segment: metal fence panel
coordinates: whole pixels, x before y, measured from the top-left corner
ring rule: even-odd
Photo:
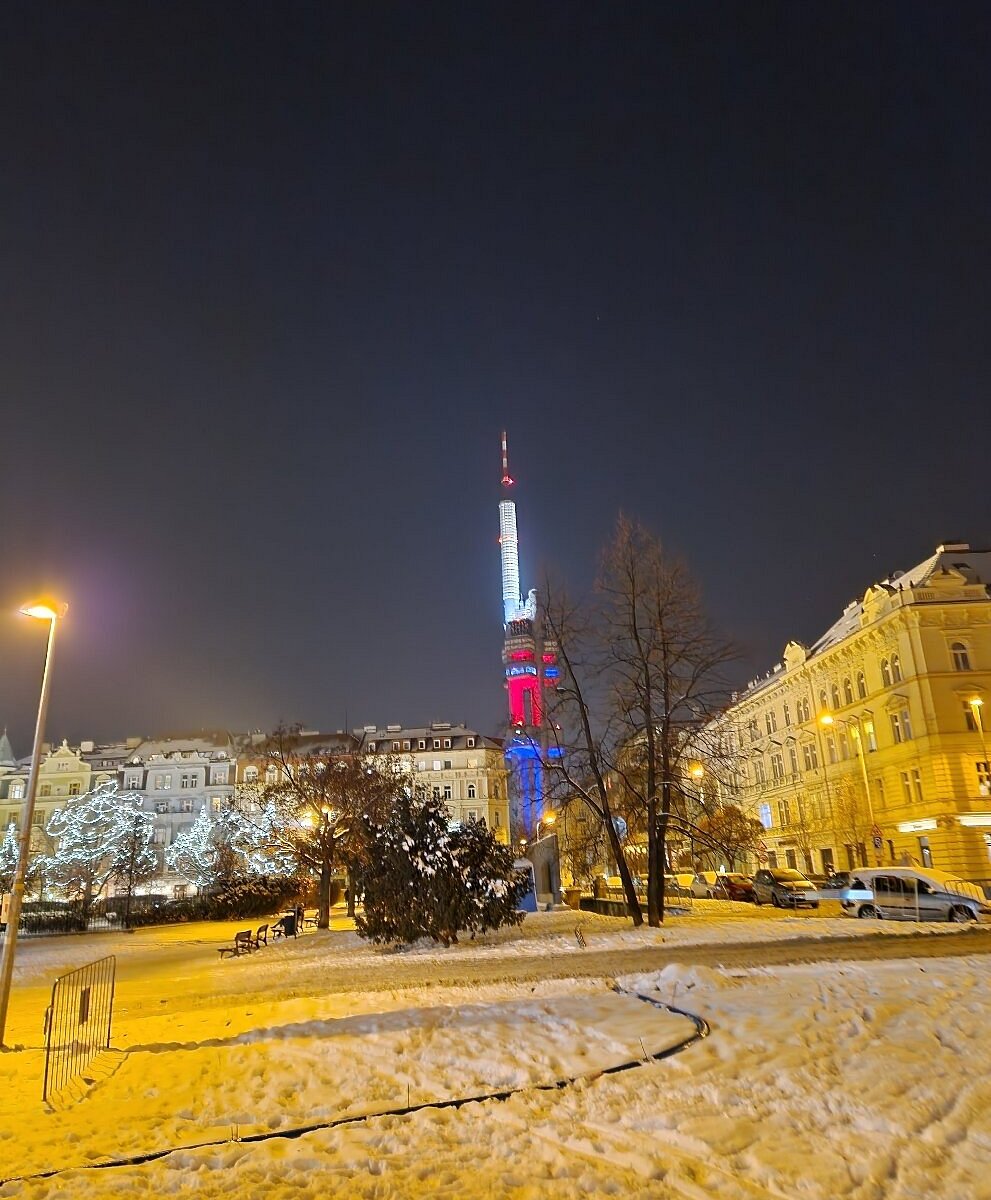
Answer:
[[[53,984],[51,1002],[45,1016],[45,1065],[43,1097],[46,1101],[82,1074],[94,1059],[110,1045],[116,962],[115,956],[108,956],[57,978]]]

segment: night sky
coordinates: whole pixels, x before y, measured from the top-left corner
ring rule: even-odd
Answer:
[[[282,718],[320,727],[452,719],[497,732],[504,712],[497,518],[500,429],[509,428],[526,588],[550,564],[581,584],[621,508],[639,517],[694,564],[718,621],[744,645],[741,679],[774,663],[788,638],[813,639],[870,581],[923,559],[942,538],[988,544],[991,12],[986,4],[632,3],[32,3],[0,11],[0,611],[0,720],[26,755],[43,660],[43,627],[11,614],[32,593],[54,587],[71,603],[56,659],[49,735],[100,739],[207,727],[268,728]]]

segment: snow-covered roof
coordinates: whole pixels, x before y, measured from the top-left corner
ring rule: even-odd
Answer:
[[[0,736],[0,766],[11,767],[16,764],[11,744],[8,737],[6,729],[5,728]]]
[[[368,726],[354,730],[354,735],[366,743],[375,742],[377,747],[382,743],[390,743],[394,741],[409,741],[414,743],[419,740],[428,740],[432,745],[432,739],[450,739],[453,748],[467,748],[465,743],[468,738],[474,738],[476,747],[502,748],[501,742],[464,725],[445,722],[435,722],[427,726],[407,727],[395,725],[380,727]]]
[[[880,588],[892,593],[927,586],[938,576],[959,575],[965,584],[987,584],[991,577],[991,550],[972,550],[966,542],[947,542],[936,547],[934,553],[907,571],[896,570],[866,590],[864,598],[853,600],[846,606],[840,616],[808,649],[808,659],[821,654],[860,630],[865,598],[874,590]],[[786,669],[784,663],[778,663],[764,676],[751,682],[740,696],[750,696],[774,682]]]

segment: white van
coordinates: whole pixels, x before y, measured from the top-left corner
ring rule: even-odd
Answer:
[[[850,871],[850,886],[839,893],[843,914],[850,916],[899,920],[937,920],[963,923],[977,920],[979,914],[991,912],[983,891],[976,885],[934,868],[881,867],[877,868],[858,868]]]

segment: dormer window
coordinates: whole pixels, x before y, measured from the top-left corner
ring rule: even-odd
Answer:
[[[377,743],[372,741],[368,743],[368,751],[372,753],[376,751]]]
[[[451,738],[443,738],[443,748],[450,749],[452,745]]]
[[[474,748],[476,743],[475,738],[473,737],[468,737],[466,743],[468,748]]]

